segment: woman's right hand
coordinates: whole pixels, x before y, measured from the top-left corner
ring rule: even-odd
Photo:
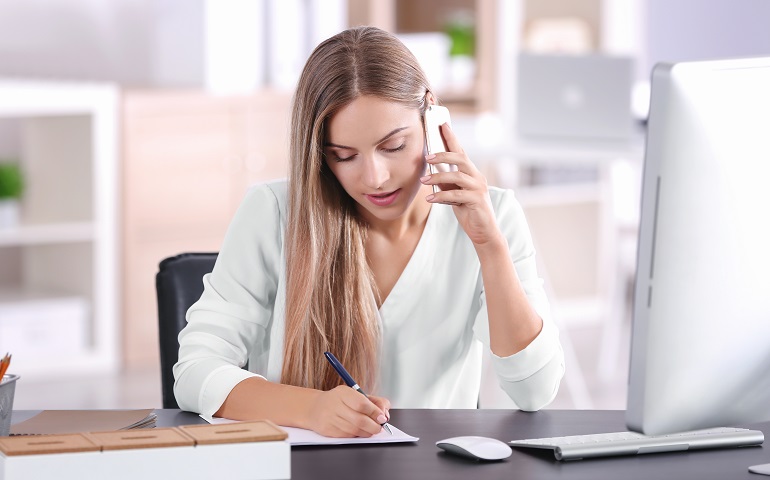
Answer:
[[[319,434],[329,437],[369,437],[380,432],[382,428],[381,424],[387,422],[389,415],[390,402],[386,399],[372,396],[368,398],[352,388],[340,385],[331,390],[320,392],[310,409],[308,422],[311,429]]]

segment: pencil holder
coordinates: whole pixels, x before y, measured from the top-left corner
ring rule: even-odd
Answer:
[[[10,433],[10,429],[14,395],[15,391],[15,384],[19,377],[18,375],[5,374],[0,381],[0,436],[8,436]]]

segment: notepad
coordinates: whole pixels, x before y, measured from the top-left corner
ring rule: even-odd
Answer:
[[[156,423],[156,415],[152,409],[141,409],[139,410],[45,410],[29,419],[11,426],[11,435],[29,435],[78,433],[98,431],[123,430],[154,427]]]
[[[392,435],[384,430],[374,436],[366,438],[361,437],[343,438],[327,437],[310,430],[293,427],[280,426],[280,428],[284,430],[288,433],[288,442],[293,446],[328,445],[363,444],[394,443],[401,443],[416,442],[420,439],[406,433],[389,423],[392,431]],[[203,419],[212,424],[220,424],[237,423],[240,421],[229,419],[216,417],[212,418],[200,415]]]

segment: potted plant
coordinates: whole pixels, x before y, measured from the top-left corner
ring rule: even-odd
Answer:
[[[19,217],[19,202],[24,188],[23,177],[21,169],[17,163],[4,163],[0,162],[0,228],[17,226]]]
[[[475,54],[476,38],[473,14],[465,10],[458,10],[451,15],[449,21],[445,23],[444,30],[451,42],[449,56],[450,78],[454,88],[461,90],[471,88],[476,74]]]

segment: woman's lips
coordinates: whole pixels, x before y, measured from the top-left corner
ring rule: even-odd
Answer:
[[[401,189],[398,189],[394,191],[387,193],[374,195],[370,193],[364,196],[372,203],[377,206],[387,206],[391,204],[396,200],[400,193]]]

